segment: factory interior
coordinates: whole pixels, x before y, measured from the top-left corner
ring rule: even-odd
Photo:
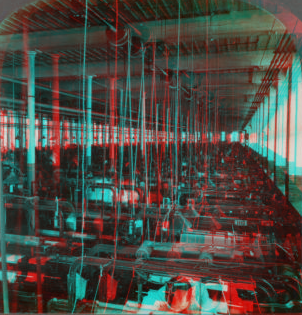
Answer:
[[[295,1],[265,0],[0,0],[0,260],[0,313],[187,314],[215,315],[220,314],[302,314],[302,71],[301,67],[302,7]]]

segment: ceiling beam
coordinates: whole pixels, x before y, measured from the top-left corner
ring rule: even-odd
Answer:
[[[256,68],[261,66],[260,70],[264,70],[269,67],[275,54],[276,53],[272,50],[265,52],[265,58],[263,58],[263,52],[234,52],[222,53],[217,56],[209,55],[209,59],[199,56],[195,56],[192,69],[192,59],[188,56],[182,56],[179,61],[179,70],[181,71],[185,70],[196,73],[208,71],[231,71],[235,69]],[[86,75],[95,75],[101,77],[107,77],[107,62],[93,62],[91,63],[86,63]],[[59,76],[64,77],[77,76],[81,77],[83,72],[80,65],[74,64],[59,64]],[[2,74],[13,77],[16,79],[25,79],[27,74],[23,71],[23,67],[19,66],[14,68],[14,74],[12,67],[3,67]],[[53,71],[52,66],[46,65],[44,66],[35,66],[36,78],[51,78],[53,75]],[[117,75],[120,77],[126,77],[124,61],[118,60],[117,65]],[[131,67],[133,71],[131,75],[141,75],[141,63],[133,61]],[[177,57],[171,57],[168,62],[168,66],[170,70],[177,71]],[[166,69],[166,59],[156,59],[156,65],[158,69]],[[110,68],[114,74],[115,62],[111,61]],[[149,68],[146,65],[146,70]]]
[[[218,89],[222,91],[230,89],[236,89],[241,90],[242,88],[246,88],[255,89],[260,87],[261,81],[257,83],[251,83],[247,81],[243,80],[228,80],[230,81],[215,80],[212,78],[207,84],[204,79],[200,84],[202,87],[206,86],[210,89]],[[60,89],[67,91],[73,91],[78,92],[81,86],[78,80],[74,80],[70,81],[60,81]],[[109,85],[108,80],[102,80],[97,83],[93,81],[93,91],[97,93],[109,89]],[[131,79],[131,91],[138,90],[141,88],[141,81],[140,77],[136,77]],[[160,77],[156,75],[156,81],[159,86],[155,89],[160,90],[164,90],[166,85],[164,81],[160,81]],[[149,77],[145,77],[145,89],[151,89],[152,85],[152,76],[147,76]],[[126,79],[122,80],[119,80],[117,85],[118,89],[124,89],[126,85]],[[188,83],[190,83],[188,79],[186,83],[183,79],[180,85],[189,90],[190,90]],[[1,84],[8,87],[13,84]]]
[[[180,38],[182,41],[194,39],[201,39],[206,37],[215,39],[220,37],[249,36],[256,34],[267,34],[268,30],[283,34],[285,30],[284,26],[272,15],[260,10],[252,10],[250,11],[233,11],[227,14],[220,14],[209,17],[207,16],[181,19]],[[84,41],[84,28],[74,28],[76,29],[46,31],[29,33],[27,46],[29,50],[39,50],[45,52],[61,51],[72,49],[80,49]],[[162,21],[140,22],[132,25],[141,33],[141,37],[144,42],[156,40],[161,40],[167,43],[172,43],[176,41],[178,37],[177,26],[178,20],[173,19],[167,20],[163,23]],[[106,26],[96,26],[88,28],[87,39],[87,47],[101,47],[107,45]],[[0,51],[3,44],[8,44],[7,50],[12,51],[22,51],[24,48],[23,34],[15,34],[11,35],[0,35]]]
[[[221,86],[240,85],[261,84],[266,74],[266,71],[254,71],[252,78],[249,69],[245,72],[233,73],[214,73],[208,74],[208,83],[205,74],[194,74],[188,73],[189,78],[185,75],[181,76],[181,83],[183,86],[190,87],[191,85],[195,86],[197,81],[199,85],[207,85],[211,87],[217,85]],[[75,77],[71,77],[60,81],[60,88],[64,90],[74,90],[78,91],[80,86],[79,78]],[[93,81],[93,87],[99,88],[103,87],[104,89],[109,88],[109,80],[106,78],[102,79],[98,79]],[[131,86],[132,90],[135,86],[140,86],[141,82],[141,73],[136,76],[132,75],[131,78]],[[122,79],[119,79],[117,85],[118,89],[123,89],[124,85],[126,81],[126,77]],[[36,82],[41,82],[41,84],[48,84],[52,82],[53,78],[43,78]],[[152,80],[152,73],[145,76],[145,85],[151,84]],[[162,82],[160,76],[156,74],[155,80],[163,89]]]

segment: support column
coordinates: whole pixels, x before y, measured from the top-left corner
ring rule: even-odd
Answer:
[[[11,134],[11,118],[10,111],[7,111],[7,124],[6,122],[7,126],[7,149],[10,150],[11,148],[11,137],[12,139]]]
[[[142,105],[142,112],[141,129],[141,153],[144,157],[145,155],[145,141],[146,143],[145,134],[146,134],[145,127],[145,103],[146,93],[143,94]]]
[[[92,128],[92,120],[91,116],[92,112],[92,82],[93,76],[88,76],[88,78],[87,85],[88,83],[87,90],[87,144],[86,148],[87,164],[88,167],[91,166],[91,156],[92,136],[93,133]]]
[[[60,118],[59,105],[60,107],[59,100],[59,55],[55,54],[53,56],[52,54],[53,68],[53,91],[52,95],[53,107],[53,114],[54,134],[55,142],[53,154],[53,165],[55,169],[59,169],[60,167]]]
[[[287,199],[288,201],[289,199],[289,166],[290,154],[289,156],[290,150],[290,129],[291,119],[290,121],[291,115],[291,107],[292,87],[292,63],[289,69],[288,84],[288,96],[287,111],[287,115],[286,144],[286,161],[285,180],[285,195]]]
[[[28,83],[27,87],[28,91],[28,108],[29,128],[29,132],[27,161],[28,183],[28,187],[31,191],[32,185],[35,181],[35,58],[36,52],[31,51],[27,53],[28,55]]]
[[[158,112],[159,104],[156,104],[156,127],[155,125],[156,129],[155,131],[156,143],[156,151],[158,155]]]
[[[146,143],[147,137],[146,139],[145,116],[145,106],[146,96],[146,92],[143,92],[142,107],[142,112],[141,131],[141,154],[142,162],[144,166],[143,169],[144,169],[145,181],[145,191],[146,199],[145,201],[147,205],[148,203],[148,169],[147,160]]]
[[[265,158],[264,153],[264,110],[265,102],[263,99],[261,106],[262,112],[260,113],[261,117],[261,127],[260,125],[261,131],[261,149],[262,165],[262,169],[264,166],[264,156]]]
[[[41,139],[42,143],[42,149],[43,147],[46,151],[47,145],[47,121],[46,117],[42,115],[42,141]]]
[[[0,242],[1,258],[1,262],[2,268],[1,266],[2,280],[2,284],[3,310],[4,314],[9,314],[9,293],[8,289],[7,268],[6,251],[5,230],[6,210],[4,206],[3,195],[3,184],[2,177],[3,179],[2,170],[2,153],[1,138],[0,141],[0,235],[1,233]]]
[[[301,175],[300,169],[301,171],[301,162],[302,162],[299,145],[301,142],[301,116],[301,107],[299,101],[301,98],[302,85],[301,64],[301,60],[299,54],[294,54],[293,58],[292,69],[291,99],[290,122],[290,136],[289,159],[289,176],[296,175],[294,176]]]
[[[268,94],[267,99],[267,141],[266,139],[267,145],[266,152],[267,160],[266,167],[269,174],[269,145],[270,129],[270,94]]]
[[[115,138],[114,130],[115,124],[115,78],[110,78],[110,127],[110,148],[109,153],[110,165],[110,169],[113,170],[115,169]]]
[[[119,158],[120,160],[120,175],[122,175],[123,171],[123,161],[124,143],[124,126],[125,122],[124,118],[126,114],[124,113],[123,96],[123,89],[121,89],[120,94],[120,111],[119,130],[119,138],[118,136],[119,142],[120,154]]]
[[[38,147],[40,152],[42,149],[42,145],[43,129],[43,124],[42,117],[43,117],[41,113],[39,113],[38,124]]]
[[[20,117],[16,115],[14,119],[15,135],[15,148],[18,149],[20,148]]]
[[[277,168],[276,169],[277,157],[277,142],[278,120],[278,116],[279,98],[279,82],[277,78],[276,83],[276,90],[275,109],[275,121],[274,146],[274,179],[275,186],[277,183],[277,178],[276,174]]]
[[[261,152],[261,112],[260,114],[261,110],[261,103],[258,107],[257,112],[258,134],[258,150],[257,150],[258,152],[258,156],[260,156]]]
[[[166,156],[169,156],[169,151],[170,135],[170,128],[169,124],[170,120],[169,114],[170,116],[170,108],[167,108],[166,123],[166,148],[165,153],[166,151]]]
[[[175,169],[174,167],[175,177],[175,185],[177,188],[178,182],[178,160],[177,155],[179,154],[178,149],[178,120],[179,102],[179,86],[180,84],[178,76],[178,71],[177,74],[177,88],[176,93],[175,112],[175,118],[174,125],[175,123],[174,130],[174,139],[175,143],[174,147],[175,153],[174,161]],[[179,59],[179,56],[178,57]]]
[[[276,90],[273,86],[270,88],[269,97],[269,124],[268,145],[268,158],[270,173],[274,172],[273,167],[274,169],[274,145],[275,133],[275,129],[276,99]]]

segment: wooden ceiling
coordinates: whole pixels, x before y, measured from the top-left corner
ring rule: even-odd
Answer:
[[[2,78],[10,78],[3,81],[4,91],[2,95],[7,98],[15,98],[22,97],[22,84],[26,83],[26,65],[25,50],[36,50],[36,80],[39,102],[51,106],[51,86],[53,79],[52,56],[56,54],[60,55],[59,64],[60,88],[62,92],[60,99],[63,113],[65,108],[71,109],[78,106],[78,100],[82,93],[83,74],[95,76],[93,82],[93,110],[95,114],[103,114],[108,101],[109,77],[117,75],[118,101],[120,105],[121,90],[125,91],[128,77],[131,81],[131,95],[133,102],[133,110],[137,112],[142,88],[142,71],[144,71],[144,85],[147,107],[156,102],[161,110],[169,92],[170,102],[175,107],[177,102],[182,116],[199,112],[199,118],[207,112],[210,122],[214,116],[210,113],[215,111],[216,126],[225,131],[240,130],[244,128],[278,76],[278,73],[290,65],[290,58],[295,49],[292,38],[283,25],[272,15],[245,2],[230,0],[180,0],[180,6],[178,0],[132,0],[124,1],[102,0],[88,0],[86,34],[85,38],[85,17],[86,9],[84,0],[71,0],[53,1],[39,0],[14,13],[0,24],[0,46],[2,65]],[[132,42],[130,64],[128,60],[128,44],[130,37]],[[118,26],[118,46],[116,42],[116,26]],[[84,54],[86,67],[83,72]],[[177,81],[179,85],[179,92],[177,96]],[[144,62],[141,61],[144,50]]]

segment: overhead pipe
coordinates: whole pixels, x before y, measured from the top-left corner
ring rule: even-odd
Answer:
[[[281,56],[281,54],[280,53],[276,60],[274,60],[273,64],[268,71],[265,76],[263,80],[264,84],[260,86],[260,90],[257,94],[261,97],[261,95],[266,94],[267,90],[269,87],[273,77],[274,77],[276,71],[280,71],[284,64],[287,60],[288,58],[288,54]],[[279,70],[276,70],[276,66],[277,68]]]
[[[275,54],[270,66],[270,67],[266,73],[266,74],[262,82],[269,82],[269,76],[271,79],[276,70],[275,68],[277,64],[277,67],[280,71],[280,64],[282,61],[281,50],[283,50],[287,48],[290,43],[290,37],[288,37],[286,42],[283,44],[284,39],[285,40],[287,33],[285,33],[276,51],[278,54],[279,52],[278,56]],[[259,89],[261,93],[263,90],[263,84]],[[283,59],[285,60],[284,62],[288,59],[286,58]],[[283,47],[281,49],[282,43],[283,45]]]
[[[18,80],[8,77],[2,75],[1,77],[0,75],[0,79],[6,81],[23,85],[27,85],[29,83],[19,80]],[[59,94],[62,95],[72,97],[74,97],[78,99],[83,100],[84,98],[85,97],[77,94],[75,94],[62,91],[59,91]],[[51,92],[53,91],[52,89],[42,85],[38,84],[35,85],[36,89],[46,90],[45,91]],[[99,99],[95,99],[96,101],[100,101]]]
[[[25,85],[27,85],[27,83],[25,82],[3,76],[0,76],[0,79],[8,81],[14,83]],[[59,94],[62,95],[73,97],[74,97],[83,101],[84,97],[76,94],[66,93],[68,92],[59,91]],[[35,84],[36,89],[39,89],[51,92],[53,91],[53,89],[43,86]],[[17,102],[24,103],[24,101],[9,99],[11,98],[5,98],[1,97],[1,100],[6,101],[6,100],[9,101],[13,102],[13,101]],[[63,110],[71,112],[74,110],[69,108],[60,106],[60,110],[63,111]],[[47,104],[36,103],[36,105],[47,107]],[[92,96],[92,100],[99,101],[100,101],[100,99],[94,98]],[[137,111],[133,110],[132,111],[132,112],[137,113]],[[103,114],[98,114],[101,115]]]
[[[287,57],[289,53],[284,56],[281,55],[281,51],[288,48],[289,44],[291,43],[290,38],[290,36],[288,36],[286,41],[285,41],[287,33],[285,33],[282,38],[277,49],[276,48],[276,53],[280,53],[279,54],[275,54],[271,63],[270,67],[266,73],[264,79],[263,77],[262,83],[255,97],[255,100],[260,94],[261,96],[264,89],[264,85],[267,85],[266,92],[270,86],[270,82],[274,76],[277,71],[280,71],[281,65],[282,67],[287,60],[289,58]],[[247,125],[248,121],[246,121],[243,125],[243,129]],[[252,103],[255,104],[255,101]],[[268,79],[271,78],[271,80]],[[284,57],[283,59],[281,58]]]
[[[288,60],[288,56],[290,56],[290,53],[289,53],[282,57],[284,57],[283,59],[280,54],[278,58],[275,62],[275,64],[278,69],[278,72],[282,69],[284,65],[287,61]],[[255,95],[261,98],[258,99],[258,101],[262,100],[264,95],[267,95],[268,90],[270,86],[270,85],[269,81],[268,83],[264,83],[264,87],[263,85],[259,88],[262,90]],[[274,70],[269,70],[274,72],[273,73],[271,76],[271,78],[273,78],[274,74],[275,76],[276,69]],[[271,79],[271,81],[273,80]]]
[[[10,105],[13,101],[16,103],[20,104],[24,104],[26,102],[23,100],[15,100],[11,98],[0,97],[1,105],[3,107],[11,109],[11,105]],[[60,106],[60,112],[65,113],[72,113],[76,116],[78,117],[79,113],[83,115],[83,110],[81,109],[74,109]],[[45,113],[52,113],[53,109],[53,106],[48,104],[39,103],[35,103],[36,107],[44,108],[48,110],[49,111],[45,111]],[[108,116],[105,114],[101,114],[94,112],[92,112],[92,116],[95,118],[105,118]],[[130,121],[138,123],[139,121],[138,119],[134,119],[124,118],[126,117],[122,118],[126,120],[126,121]],[[3,104],[3,102],[7,102],[9,104],[7,105]],[[163,126],[166,124],[162,123],[163,124],[158,124]],[[115,120],[118,116],[114,116]]]

